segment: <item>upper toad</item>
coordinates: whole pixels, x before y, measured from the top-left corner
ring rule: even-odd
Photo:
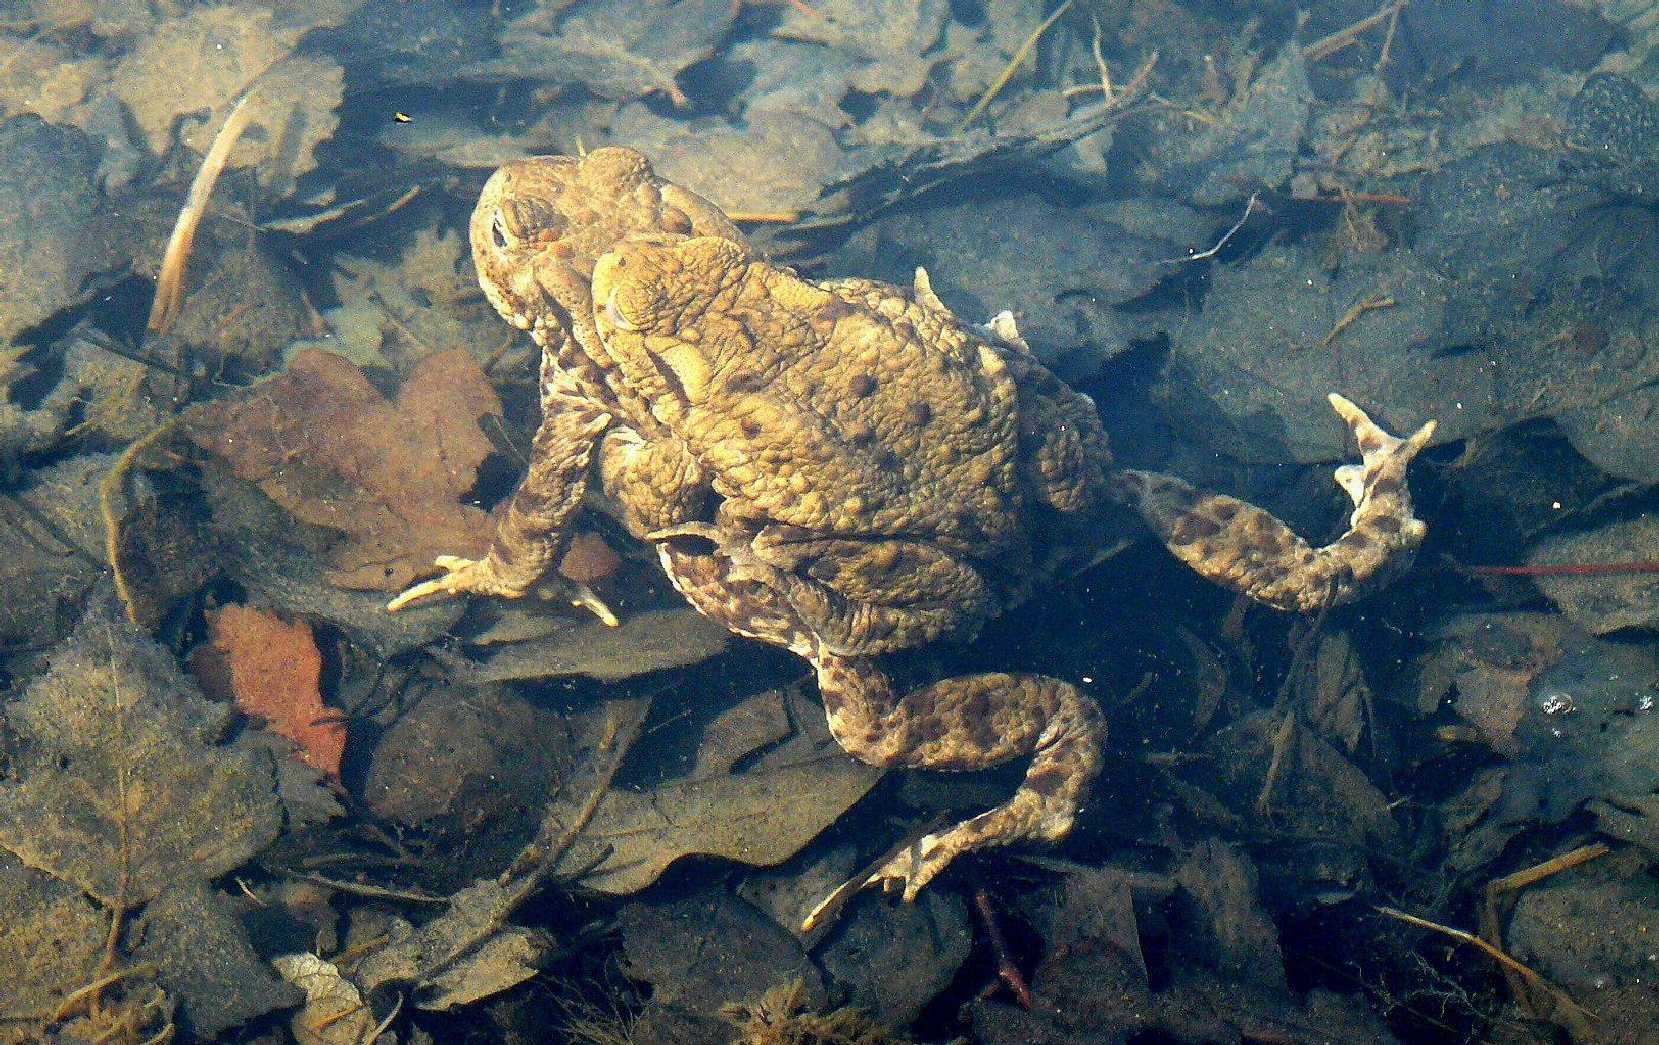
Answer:
[[[1110,533],[1105,517],[1114,500],[1133,505],[1177,555],[1207,577],[1280,608],[1309,609],[1356,596],[1406,563],[1424,535],[1403,480],[1407,464],[1434,431],[1430,421],[1405,441],[1387,434],[1344,398],[1330,399],[1356,436],[1363,462],[1336,470],[1355,507],[1347,533],[1323,548],[1311,548],[1268,512],[1155,473],[1114,469],[1094,403],[1056,378],[1029,353],[1006,312],[982,327],[960,321],[934,294],[923,271],[909,289],[864,279],[806,280],[757,256],[717,207],[656,177],[639,153],[616,148],[509,163],[487,183],[471,222],[472,247],[483,288],[500,312],[542,346],[542,420],[525,480],[509,504],[484,560],[440,559],[444,575],[405,591],[390,607],[442,593],[523,594],[548,567],[594,474],[634,536],[655,543],[665,572],[693,606],[739,633],[790,649],[814,664],[833,734],[848,752],[873,764],[968,770],[1030,755],[1026,779],[1006,804],[921,840],[867,880],[901,884],[909,899],[960,852],[988,844],[1064,837],[1099,763],[1104,728],[1097,705],[1064,680],[1035,674],[987,673],[949,678],[907,693],[896,692],[878,656],[945,637],[963,638],[1040,583],[1089,558]]]

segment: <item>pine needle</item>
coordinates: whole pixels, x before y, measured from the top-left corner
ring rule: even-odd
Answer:
[[[957,133],[961,134],[978,118],[1012,78],[1017,70],[1034,48],[1042,35],[1071,7],[1074,0],[1067,0],[1057,9],[1028,36],[998,76],[987,88],[970,111],[957,127]]]

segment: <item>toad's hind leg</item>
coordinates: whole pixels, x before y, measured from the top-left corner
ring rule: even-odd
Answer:
[[[1076,813],[1099,769],[1105,726],[1098,706],[1066,681],[1033,674],[989,673],[952,677],[897,696],[886,675],[869,658],[843,658],[822,652],[813,658],[832,734],[847,752],[871,765],[958,771],[985,769],[1026,755],[1032,759],[1024,779],[1008,802],[945,830],[928,834],[881,865],[863,884],[900,888],[908,901],[958,855],[978,848],[1026,840],[1057,841],[1070,833]]]
[[[1328,604],[1345,602],[1379,586],[1408,566],[1426,531],[1425,523],[1413,516],[1405,469],[1432,436],[1436,422],[1429,421],[1404,440],[1386,432],[1350,401],[1332,393],[1330,403],[1352,431],[1362,455],[1362,464],[1338,467],[1335,478],[1355,504],[1347,531],[1331,543],[1315,549],[1267,511],[1229,496],[1204,493],[1171,476],[1129,469],[1113,476],[1117,488],[1157,532],[1171,552],[1206,578],[1280,609],[1310,611]]]
[[[1098,705],[1063,680],[1032,674],[990,673],[953,677],[899,695],[873,657],[833,653],[818,632],[804,621],[797,606],[774,586],[752,579],[723,555],[691,554],[670,540],[657,546],[665,569],[675,586],[699,611],[741,634],[788,649],[814,663],[831,733],[846,752],[873,766],[965,771],[986,768],[1025,756],[1032,758],[1024,780],[1007,803],[942,832],[929,834],[881,867],[862,884],[899,885],[909,900],[958,855],[977,848],[1026,840],[1052,841],[1064,838],[1099,767],[1105,727]]]

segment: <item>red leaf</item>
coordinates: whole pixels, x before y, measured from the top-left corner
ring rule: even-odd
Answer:
[[[303,620],[288,624],[273,614],[244,605],[230,604],[208,616],[212,642],[228,671],[231,694],[237,706],[246,714],[266,719],[271,730],[297,743],[304,761],[332,778],[338,778],[347,733],[336,712],[323,703],[319,687],[321,659],[309,626]]]

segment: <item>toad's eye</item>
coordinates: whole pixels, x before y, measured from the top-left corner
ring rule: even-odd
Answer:
[[[607,297],[605,313],[607,319],[614,327],[626,331],[636,331],[640,328],[626,316],[618,304],[618,292],[620,288],[612,287]]]
[[[499,249],[505,249],[508,245],[508,241],[503,214],[498,210],[492,219],[490,231],[491,238],[495,246]]]

